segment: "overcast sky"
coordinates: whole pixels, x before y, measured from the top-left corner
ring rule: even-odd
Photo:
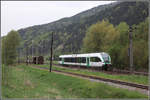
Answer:
[[[25,28],[31,26],[36,25],[49,23],[60,19],[64,17],[69,17],[86,10],[97,6],[100,5],[107,4],[112,2],[114,1],[1,1],[1,34],[2,36],[7,34],[11,29],[17,30],[21,28]]]

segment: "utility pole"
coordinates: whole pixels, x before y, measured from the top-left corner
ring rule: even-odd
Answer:
[[[133,48],[132,41],[133,37],[132,32],[132,27],[130,27],[129,30],[129,44],[130,42],[129,47],[130,45],[129,50],[130,64],[130,72],[133,73]]]
[[[26,63],[28,66],[28,59],[29,61],[28,54],[28,45],[26,48],[27,50],[26,51],[27,63]]]
[[[26,65],[28,65],[28,59],[29,61],[28,55],[29,51],[28,53],[28,43],[26,41],[25,45],[26,49]]]
[[[32,41],[32,59],[33,57],[33,39]]]
[[[19,63],[21,63],[21,49],[19,49]]]
[[[43,51],[43,55],[44,57],[45,45],[45,40],[43,40],[43,48],[42,53]]]
[[[52,65],[52,60],[53,48],[52,49],[53,43],[53,32],[52,32],[51,45],[51,52],[50,65],[50,70],[49,70],[51,73]]]
[[[33,39],[32,41],[32,64],[33,62]]]
[[[36,47],[36,64],[38,64],[38,60],[39,50],[38,44]]]
[[[18,65],[20,62],[20,49],[18,49]]]

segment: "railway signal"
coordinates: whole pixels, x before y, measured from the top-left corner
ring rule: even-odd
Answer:
[[[51,43],[51,52],[50,63],[50,67],[49,71],[51,72],[52,66],[52,60],[53,48],[52,49],[53,43],[53,33],[52,31]]]

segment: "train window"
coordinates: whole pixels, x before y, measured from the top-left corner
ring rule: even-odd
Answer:
[[[68,62],[68,58],[64,58],[64,62]]]
[[[104,60],[105,61],[109,61],[109,55],[105,53],[103,53],[101,54]]]
[[[72,58],[70,58],[70,62],[74,62],[74,59]]]
[[[62,58],[59,58],[59,61],[62,61]]]
[[[64,62],[68,62],[77,63],[86,63],[86,58],[84,57],[78,57],[74,58],[64,58]]]
[[[68,62],[71,62],[71,58],[68,58]]]
[[[75,58],[72,58],[71,62],[75,62]]]
[[[72,62],[72,58],[68,58],[68,62]]]
[[[68,62],[72,62],[72,58],[68,58]]]
[[[74,58],[74,63],[78,62],[77,61],[77,58]]]
[[[90,57],[90,61],[93,62],[101,62],[100,58],[96,57]]]
[[[66,58],[64,58],[64,62],[66,62]]]
[[[82,59],[82,63],[86,63],[86,58],[84,57],[80,58]]]
[[[81,57],[78,57],[77,60],[78,63],[81,63],[82,61]]]
[[[67,62],[74,62],[74,58],[67,58]]]

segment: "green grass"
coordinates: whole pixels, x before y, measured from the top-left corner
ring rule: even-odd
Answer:
[[[59,64],[58,61],[53,61],[53,64]]]
[[[49,60],[45,60],[44,63],[49,64],[51,62]],[[52,61],[53,64],[59,64],[58,61]]]
[[[88,70],[82,69],[73,70],[69,68],[65,68],[57,67],[53,66],[52,69],[60,70],[64,71],[77,73],[89,75],[97,76],[105,78],[113,79],[118,80],[129,82],[141,84],[148,85],[148,76],[138,75],[114,75],[108,74],[101,72],[93,72]],[[35,66],[45,67],[49,68],[49,66],[47,65],[37,65]]]
[[[147,96],[136,91],[129,91],[126,89],[122,89],[110,86],[103,83],[100,83],[73,77],[54,73],[55,72],[51,72],[51,73],[45,70],[42,70],[30,67],[31,66],[22,65],[18,65],[16,66],[11,66],[12,68],[9,77],[8,83],[6,86],[3,82],[2,87],[2,97],[5,98],[147,98]]]

